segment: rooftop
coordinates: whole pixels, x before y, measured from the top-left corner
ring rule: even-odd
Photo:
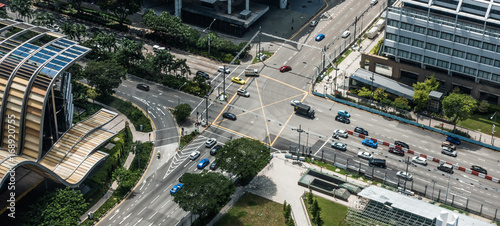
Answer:
[[[374,80],[373,81],[373,87],[376,88],[380,87],[385,89],[388,92],[400,96],[407,98],[409,100],[413,100],[414,91],[412,87],[408,85],[403,84],[391,79],[376,73],[366,70],[362,68],[358,68],[350,77],[350,78],[363,83],[371,85],[371,77],[373,76]]]

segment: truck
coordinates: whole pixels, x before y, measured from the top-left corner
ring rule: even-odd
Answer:
[[[259,72],[258,69],[252,69],[248,68],[246,69],[245,70],[245,76],[259,76]]]
[[[371,28],[367,33],[367,37],[370,39],[372,39],[376,37],[378,33],[378,28],[374,26],[374,27]]]
[[[312,119],[315,117],[315,112],[316,111],[312,110],[311,106],[300,103],[301,104],[296,104],[294,107],[294,111],[298,114],[303,115]]]

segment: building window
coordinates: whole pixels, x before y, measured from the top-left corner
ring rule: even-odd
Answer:
[[[494,44],[484,42],[483,45],[483,47],[482,48],[487,50],[494,51],[495,51],[496,47]]]
[[[431,58],[426,56],[424,58],[424,63],[431,65],[435,65],[436,60],[435,58]]]
[[[444,68],[448,68],[449,63],[447,61],[437,60],[437,66],[443,67]]]
[[[438,30],[428,29],[427,35],[433,36],[434,37],[438,37],[439,39],[439,32]]]
[[[460,43],[465,44],[467,43],[467,39],[464,37],[459,36],[455,36],[455,40],[453,41]]]
[[[457,50],[453,50],[453,54],[452,55],[457,57],[464,58],[465,52]]]
[[[500,61],[499,60],[495,60],[494,62],[494,66],[500,68]]]
[[[476,69],[468,67],[464,67],[464,73],[467,74],[476,76],[475,75]]]
[[[399,38],[399,42],[410,45],[411,41],[411,39],[403,36],[400,36]]]
[[[387,25],[388,23],[388,26],[398,27],[399,29],[399,21],[393,20],[388,20]]]
[[[440,46],[439,48],[439,52],[445,54],[450,55],[451,49],[452,48],[448,48],[446,47]]]
[[[481,57],[480,59],[480,63],[486,64],[489,65],[493,65],[493,59],[485,57]]]
[[[410,59],[420,62],[422,58],[422,55],[413,53],[411,53],[410,58]]]
[[[473,39],[469,39],[468,45],[476,47],[480,47],[481,41],[480,41]]]
[[[478,73],[478,77],[486,79],[488,79],[490,73],[485,71],[479,70]]]
[[[466,59],[469,60],[473,61],[478,62],[478,60],[479,56],[474,54],[467,53],[466,55]]]
[[[409,52],[408,51],[400,50],[398,52],[398,56],[405,58],[409,58]]]
[[[417,47],[424,48],[424,42],[419,40],[413,39],[412,41],[412,45]]]
[[[437,45],[430,43],[426,43],[426,47],[425,48],[429,50],[436,51],[437,51]]]
[[[385,52],[391,54],[395,55],[395,53],[396,49],[391,47],[387,47],[387,45],[385,48]]]
[[[449,33],[445,32],[442,32],[441,34],[441,38],[447,40],[452,41],[453,39],[453,35]]]
[[[457,64],[452,63],[450,69],[456,71],[461,72],[462,70],[462,66]]]
[[[398,41],[397,40],[397,35],[391,33],[387,33],[387,35],[386,36],[388,40]]]
[[[492,74],[492,76],[491,80],[496,81],[500,81],[500,75],[494,74]]]
[[[408,31],[412,31],[412,25],[408,23],[402,22],[401,23],[401,29],[408,30]]]
[[[413,31],[417,33],[424,34],[425,34],[425,27],[421,27],[421,26],[414,25],[413,27]]]

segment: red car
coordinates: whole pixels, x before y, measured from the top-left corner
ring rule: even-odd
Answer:
[[[403,150],[396,147],[389,147],[389,152],[397,155],[404,156],[405,154],[405,152]]]
[[[292,70],[291,66],[283,66],[280,68],[280,72],[284,72],[291,71]]]

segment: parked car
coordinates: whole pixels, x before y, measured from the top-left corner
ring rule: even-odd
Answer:
[[[367,131],[360,127],[355,127],[354,132],[355,132],[366,135],[367,137],[368,135],[368,131]]]
[[[342,151],[346,151],[347,146],[348,145],[340,142],[332,142],[331,147],[335,149],[341,150]]]
[[[232,82],[243,85],[245,84],[245,81],[242,79],[238,77],[232,77],[231,80]]]
[[[325,37],[325,35],[323,34],[318,34],[315,39],[316,41],[320,41],[324,39]]]
[[[427,166],[427,159],[424,158],[419,156],[415,156],[412,158],[412,162],[426,166]]]
[[[476,165],[472,165],[470,169],[474,171],[476,171],[483,174],[487,175],[487,170],[480,166]]]
[[[347,30],[343,32],[341,37],[343,38],[347,38],[350,34],[350,32],[351,31]]]
[[[200,156],[200,152],[198,151],[193,151],[190,155],[190,157],[189,155],[190,160],[194,160]]]
[[[364,139],[362,142],[362,144],[373,148],[377,148],[378,147],[378,143],[370,139]]]
[[[206,73],[202,71],[198,71],[197,70],[196,75],[204,78],[207,80],[210,79],[210,76]]]
[[[217,145],[210,150],[210,155],[215,156],[213,155],[217,155],[216,154],[222,147],[221,145]]]
[[[378,0],[371,0],[370,5],[372,5],[372,6],[377,4],[378,2]]]
[[[292,70],[291,66],[282,66],[279,70],[281,71],[279,72],[284,72],[291,71]]]
[[[408,181],[412,181],[412,175],[409,173],[407,173],[403,171],[398,171],[396,174],[396,176],[403,179]]]
[[[350,120],[349,119],[345,117],[340,115],[336,115],[335,120],[346,124],[350,124]]]
[[[291,100],[291,104],[292,106],[296,106],[300,104],[301,104],[301,102],[297,100]]]
[[[445,163],[440,164],[437,168],[439,168],[437,169],[451,174],[453,174],[453,166],[449,164]]]
[[[447,147],[442,147],[442,152],[440,153],[454,157],[457,157],[457,152]]]
[[[223,118],[225,118],[235,121],[237,118],[235,114],[227,112],[223,113]]]
[[[218,72],[224,72],[224,66],[219,66],[218,68]],[[227,67],[225,67],[225,74],[230,74],[230,69]]]
[[[454,144],[456,145],[460,145],[461,143],[460,139],[454,137],[448,136],[447,135],[446,141],[450,141],[449,142]]]
[[[318,23],[318,21],[316,20],[312,20],[314,21],[311,21],[310,25],[311,27],[315,27]]]
[[[244,89],[238,89],[237,92],[238,95],[246,97],[250,97],[250,93]]]
[[[173,195],[175,194],[183,188],[183,184],[181,183],[177,183],[179,184],[174,185],[172,189],[170,190],[170,194]]]
[[[209,138],[205,143],[205,147],[210,148],[214,146],[217,142],[218,141],[214,138]]]
[[[217,168],[216,162],[215,161],[210,165],[210,169],[212,170],[216,170]]]
[[[372,159],[373,157],[373,155],[371,153],[367,152],[358,152],[357,156],[364,159]]]
[[[404,142],[400,141],[395,141],[394,144],[403,148],[410,149],[409,145]]]
[[[146,91],[149,91],[150,89],[148,85],[144,84],[137,84],[136,88],[139,89]]]
[[[350,118],[350,113],[344,110],[339,110],[338,113],[338,115],[340,115],[347,118]]]
[[[392,153],[397,155],[404,156],[405,154],[405,152],[403,150],[396,147],[389,147],[389,153]]]
[[[453,149],[451,150],[456,150],[456,146],[448,141],[443,141],[441,145],[443,147],[447,147]]]
[[[342,130],[336,129],[338,130],[335,130],[333,134],[335,134],[339,135],[339,136],[344,138],[348,138],[348,134],[347,131],[343,130]]]
[[[203,159],[198,163],[197,168],[199,169],[203,169],[211,162],[207,159]]]

